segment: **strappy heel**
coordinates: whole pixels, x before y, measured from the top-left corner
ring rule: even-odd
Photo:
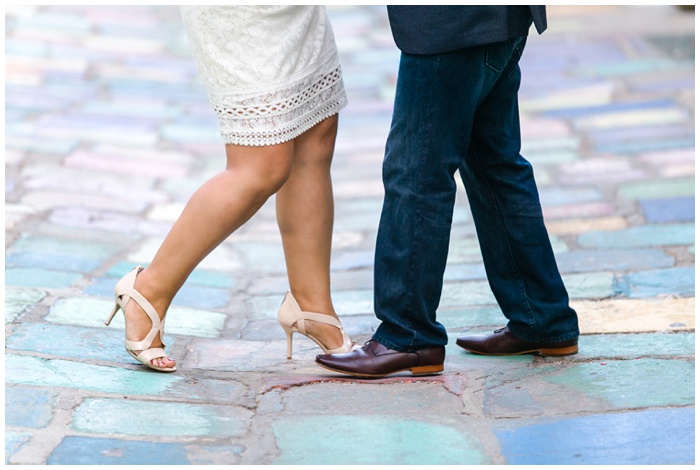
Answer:
[[[323,350],[325,354],[333,354],[349,352],[357,346],[346,334],[339,320],[331,315],[302,311],[299,305],[289,290],[285,296],[278,312],[278,321],[286,333],[287,341],[287,359],[291,359],[292,355],[292,336],[295,332],[303,334],[312,340]],[[334,326],[340,330],[343,338],[343,344],[339,347],[331,349],[327,348],[321,340],[311,335],[306,331],[305,320],[313,321]]]
[[[137,276],[144,268],[140,266],[136,266],[133,270],[122,278],[116,285],[114,290],[115,294],[115,306],[104,324],[109,325],[119,309],[123,311],[126,321],[126,307],[129,301],[133,299],[145,312],[151,321],[152,325],[150,331],[143,340],[136,341],[125,339],[125,349],[131,356],[142,364],[152,369],[163,372],[171,372],[176,371],[176,367],[168,368],[157,367],[151,364],[151,360],[162,357],[167,357],[164,349],[165,344],[160,347],[150,347],[153,341],[160,332],[161,342],[164,336],[164,329],[165,317],[161,320],[156,311],[147,299],[134,289],[135,282]]]

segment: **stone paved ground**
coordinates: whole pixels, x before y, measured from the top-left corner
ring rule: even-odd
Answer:
[[[180,362],[177,374],[158,374],[141,369],[123,350],[123,322],[106,329],[102,323],[110,309],[113,283],[136,263],[147,263],[192,191],[223,165],[223,153],[214,118],[196,75],[176,7],[43,6],[6,8],[5,203],[5,463],[14,464],[574,464],[689,464],[695,462],[695,344],[694,13],[669,6],[549,7],[549,31],[530,38],[523,62],[522,115],[525,156],[533,162],[550,233],[562,274],[581,319],[581,354],[563,359],[475,357],[450,344],[443,376],[419,379],[400,377],[371,382],[330,376],[312,362],[318,347],[296,334],[293,360],[285,359],[285,337],[274,316],[287,286],[272,202],[203,262],[174,301],[168,320],[169,353]],[[382,195],[380,168],[390,117],[398,56],[381,6],[330,7],[351,104],[343,113],[333,171],[337,209],[332,266],[334,300],[349,333],[359,343],[369,338],[377,323],[372,313],[372,257]],[[459,194],[449,263],[439,316],[453,339],[464,332],[488,332],[504,323],[489,291],[465,197]]]

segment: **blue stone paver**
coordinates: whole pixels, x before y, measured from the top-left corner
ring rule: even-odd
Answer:
[[[16,453],[28,442],[29,442],[33,434],[29,432],[20,432],[6,431],[5,436],[5,464],[9,463],[10,457]]]
[[[120,312],[109,328],[103,324],[114,303],[114,283],[137,264],[147,265],[192,192],[226,165],[217,122],[197,73],[177,6],[13,5],[5,8],[5,463],[9,465],[166,465],[355,464],[670,465],[695,463],[695,226],[694,11],[674,6],[548,5],[548,32],[530,36],[521,64],[520,108],[524,156],[532,162],[555,256],[581,323],[580,354],[563,358],[489,357],[468,354],[453,342],[462,334],[487,334],[506,322],[491,292],[467,200],[459,180],[450,248],[438,318],[450,336],[443,375],[431,377],[398,376],[377,381],[339,377],[313,364],[320,349],[310,339],[294,334],[293,360],[286,360],[286,338],[275,317],[288,285],[273,199],[199,265],[174,300],[167,316],[165,341],[169,355],[178,361],[178,371],[168,375],[147,370],[124,351],[124,319]],[[400,53],[393,43],[384,5],[328,6],[350,103],[341,113],[332,171],[335,209],[331,283],[334,306],[352,339],[362,345],[380,324],[373,313],[374,243],[382,206],[381,164],[390,123]]]
[[[29,389],[15,386],[11,387],[5,386],[5,421],[7,425],[28,428],[46,428],[52,418],[53,407],[56,400],[56,393],[50,390],[44,389]]]
[[[229,464],[237,463],[242,448],[237,446],[193,446],[187,443],[173,443],[138,441],[133,441],[75,436],[69,436],[64,439],[47,460],[47,464],[54,465],[178,465],[196,464],[203,465],[209,464],[217,458],[222,458]]]
[[[677,198],[657,199],[641,200],[640,203],[645,216],[650,223],[659,223],[689,221],[694,221],[695,217],[695,203],[694,198],[688,197],[683,198]]]
[[[624,278],[623,285],[623,291],[631,298],[655,297],[661,295],[675,294],[682,296],[693,297],[695,292],[695,268],[676,268],[645,271],[629,274]]]
[[[694,446],[694,409],[676,409],[654,410],[576,417],[558,420],[551,419],[500,426],[496,433],[507,464],[519,465],[686,465],[695,463]]]

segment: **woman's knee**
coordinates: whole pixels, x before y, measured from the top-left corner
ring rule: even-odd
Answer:
[[[295,163],[300,164],[311,164],[330,165],[332,159],[336,141],[337,131],[338,116],[334,115],[322,121],[314,126],[296,139],[295,154]]]
[[[248,184],[252,189],[268,197],[278,191],[285,183],[291,172],[293,157],[293,142],[288,142],[278,145],[258,147],[226,145],[227,159],[227,171],[233,171],[238,172],[245,177]]]

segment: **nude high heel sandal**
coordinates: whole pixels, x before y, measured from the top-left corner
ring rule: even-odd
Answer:
[[[315,342],[323,350],[325,354],[332,354],[343,353],[351,351],[356,345],[346,334],[339,320],[330,315],[303,311],[289,290],[285,296],[278,312],[278,320],[285,332],[287,337],[287,358],[291,360],[292,354],[292,333],[297,332],[303,334]],[[328,348],[318,339],[306,332],[305,320],[309,320],[334,326],[341,331],[343,339],[343,345],[333,349]]]
[[[162,321],[153,306],[139,292],[134,289],[136,278],[139,272],[144,268],[140,266],[136,266],[133,270],[122,278],[115,286],[115,305],[107,320],[105,321],[105,325],[109,325],[120,307],[125,315],[127,305],[130,300],[134,300],[146,313],[150,319],[152,324],[151,329],[144,339],[139,341],[125,339],[125,347],[127,352],[138,361],[144,365],[152,369],[163,372],[171,372],[176,371],[176,367],[168,368],[163,368],[157,367],[151,364],[151,360],[161,357],[167,357],[164,349],[165,343],[162,347],[152,348],[151,345],[157,334],[160,333],[161,342],[164,335],[164,327],[165,317]]]

